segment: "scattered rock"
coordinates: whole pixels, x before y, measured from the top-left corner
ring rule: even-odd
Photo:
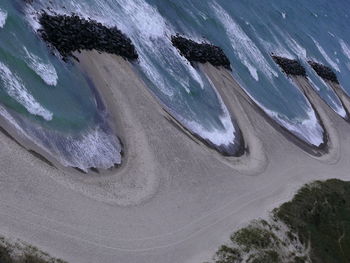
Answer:
[[[316,62],[312,61],[308,61],[308,62],[310,65],[320,77],[326,80],[328,80],[336,83],[339,84],[339,82],[336,75],[332,69],[331,68]]]
[[[134,46],[130,39],[115,27],[109,28],[96,21],[89,19],[89,21],[74,14],[70,16],[66,15],[50,15],[44,11],[38,19],[43,28],[37,31],[41,34],[42,38],[56,48],[65,59],[70,56],[74,56],[71,54],[76,51],[80,52],[82,50],[96,50],[101,52],[105,52],[118,55],[130,60],[136,60],[138,55]]]
[[[230,70],[231,70],[230,62],[229,60],[221,48],[207,43],[197,43],[191,40],[185,38],[177,34],[176,36],[172,36],[171,40],[174,46],[180,51],[181,55],[191,62],[195,62],[204,63],[208,62],[215,66],[222,66]]]
[[[301,65],[299,61],[297,60],[290,59],[274,55],[272,55],[273,60],[278,64],[287,75],[300,76],[304,76],[304,77],[308,76],[306,74],[305,68]]]

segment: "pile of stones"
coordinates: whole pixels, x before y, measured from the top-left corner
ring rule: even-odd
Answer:
[[[82,18],[75,14],[69,15],[51,15],[45,12],[40,15],[39,21],[42,27],[39,31],[43,39],[56,48],[65,59],[70,56],[73,56],[72,52],[84,50],[95,50],[118,55],[130,60],[134,60],[138,59],[138,55],[134,46],[130,39],[115,27],[109,28],[96,21],[90,19],[88,20]]]
[[[173,46],[179,50],[181,55],[185,57],[188,61],[193,62],[205,63],[208,62],[215,66],[222,66],[227,69],[231,70],[231,66],[229,60],[221,48],[207,43],[198,43],[191,40],[185,38],[177,34],[171,38]]]
[[[303,76],[306,77],[306,73],[305,68],[301,65],[299,61],[297,60],[290,59],[274,55],[272,55],[273,60],[278,64],[287,75],[299,76]]]
[[[316,62],[312,61],[308,61],[308,62],[310,65],[320,77],[326,80],[328,80],[336,83],[339,84],[339,82],[336,75],[332,69],[326,66]]]

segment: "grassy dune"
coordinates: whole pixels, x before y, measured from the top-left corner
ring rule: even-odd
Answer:
[[[345,182],[333,179],[323,182],[317,181],[302,187],[291,201],[286,203],[275,209],[268,220],[257,220],[250,223],[247,227],[243,228],[232,234],[230,243],[225,245],[221,246],[214,257],[213,262],[218,263],[238,263],[242,262],[257,263],[269,263],[278,262],[297,263],[306,262],[337,263],[350,262],[350,182]]]
[[[32,246],[22,243],[12,243],[8,241],[4,238],[0,236],[0,263],[67,263],[67,262],[57,259],[51,257],[46,253],[43,252]]]

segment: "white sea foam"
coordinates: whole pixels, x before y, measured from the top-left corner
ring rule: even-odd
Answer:
[[[259,38],[259,40],[262,44],[267,52],[276,54],[276,55],[284,57],[291,59],[295,59],[295,56],[287,50],[283,44],[281,42],[279,37],[277,37],[275,33],[269,28],[268,29],[270,33],[273,38],[273,42],[268,41],[264,40],[261,38]],[[276,30],[280,30],[277,28],[276,26]]]
[[[40,134],[41,137],[37,140],[41,146],[51,152],[55,153],[56,157],[59,158],[61,163],[66,166],[77,167],[85,171],[89,168],[96,167],[103,169],[107,169],[117,164],[121,164],[121,157],[120,153],[121,149],[120,143],[114,135],[108,134],[97,127],[84,131],[84,134],[77,136],[66,136],[57,138],[57,134],[45,133]],[[59,141],[65,145],[63,153],[61,148],[57,142],[52,142],[52,137],[54,137]],[[40,141],[45,141],[49,143],[49,145],[43,145]]]
[[[335,95],[334,91],[330,89],[328,85],[326,84],[322,78],[317,75],[319,80],[328,91],[327,93],[327,97],[330,102],[331,103],[327,102],[327,104],[330,104],[330,107],[338,114],[343,117],[346,117],[346,112],[341,102],[337,96]],[[311,83],[313,88],[317,90],[316,91],[320,92],[321,90],[312,80],[310,77],[307,77],[308,81]],[[333,96],[330,95],[332,94]]]
[[[221,6],[216,3],[212,3],[212,7],[219,21],[222,23],[231,42],[232,47],[235,52],[249,71],[252,77],[257,81],[259,80],[258,71],[260,71],[264,74],[271,79],[278,76],[278,73],[272,69],[268,62],[258,48],[243,30],[225,10]]]
[[[43,117],[46,121],[52,120],[53,114],[38,103],[32,95],[27,90],[19,77],[13,73],[11,71],[6,65],[0,62],[0,80],[2,80],[5,89],[9,95],[19,103],[25,107],[31,114],[36,115]]]
[[[166,76],[163,71],[172,76],[186,92],[190,93],[190,87],[189,83],[190,77],[197,82],[200,87],[204,88],[204,80],[200,74],[192,66],[173,46],[169,37],[176,33],[168,21],[160,15],[157,9],[153,7],[143,0],[118,0],[114,2],[104,1],[96,1],[94,8],[80,1],[73,0],[66,4],[66,9],[60,9],[59,5],[55,6],[55,12],[67,14],[72,10],[84,17],[94,19],[108,25],[117,27],[133,40],[139,55],[139,64],[146,76],[154,83],[156,88],[168,97],[172,97],[176,91],[172,83],[169,83]],[[232,129],[233,125],[230,117],[223,108],[223,114],[219,117],[224,127],[224,130],[209,130],[201,125],[199,121],[191,122],[187,117],[180,120],[190,129],[199,135],[215,144],[220,145],[224,142],[228,144],[232,143],[233,133]],[[32,25],[37,28],[36,19],[33,19]],[[226,108],[221,101],[221,107]],[[180,119],[179,114],[175,115]]]
[[[35,71],[37,75],[39,75],[46,84],[52,86],[57,86],[58,76],[54,66],[52,64],[48,63],[44,63],[41,58],[29,52],[26,48],[27,47],[23,47],[26,54],[25,60],[30,68]]]
[[[273,119],[282,126],[289,130],[298,137],[309,143],[313,145],[318,146],[323,143],[323,130],[321,126],[318,121],[314,111],[308,101],[306,102],[308,107],[307,114],[306,118],[300,119],[296,118],[291,120],[287,117],[277,112],[271,110],[267,108],[252,96],[248,93],[247,93],[249,97]],[[294,82],[289,79],[290,83],[295,86]]]
[[[295,119],[291,121],[289,119],[288,121],[282,116],[276,112],[266,109],[264,110],[279,123],[293,133],[299,137],[302,138],[309,143],[316,146],[320,146],[323,142],[323,130],[318,121],[316,117],[315,113],[311,108],[307,113],[308,118],[302,119]]]
[[[55,158],[59,160],[62,165],[69,167],[77,167],[85,171],[89,168],[96,167],[103,169],[107,169],[117,164],[121,164],[121,154],[120,156],[121,147],[117,138],[113,134],[108,134],[97,127],[87,130],[84,134],[77,136],[71,136],[61,135],[54,131],[48,131],[44,132],[41,127],[29,126],[24,129],[18,123],[16,119],[0,104],[0,114],[11,126],[15,128],[19,135],[29,140],[39,147],[46,151],[51,153]],[[65,147],[61,147],[62,143]],[[44,141],[48,144],[43,144]]]
[[[339,42],[340,44],[344,55],[350,60],[350,48],[348,44],[347,43],[346,44],[344,40],[340,39]]]
[[[347,115],[345,110],[343,106],[341,104],[340,105],[338,101],[334,100],[335,99],[329,96],[329,100],[331,101],[334,106],[333,108],[337,113],[338,114],[343,117],[347,117],[345,116]]]
[[[3,28],[5,26],[8,14],[7,15],[7,11],[0,9],[0,28]]]
[[[217,96],[221,106],[222,114],[219,116],[220,120],[224,127],[224,129],[220,129],[212,128],[209,130],[204,127],[202,127],[200,123],[194,121],[190,121],[183,119],[182,120],[187,126],[191,128],[194,133],[200,134],[204,138],[219,146],[222,145],[229,145],[233,143],[235,139],[236,130],[232,122],[230,114],[227,108],[215,87],[208,77],[208,80],[210,83]]]
[[[307,52],[305,48],[304,48],[295,40],[292,38],[288,37],[284,40],[286,40],[288,45],[295,53],[298,57],[299,58],[301,58],[305,59],[307,56]]]
[[[337,71],[340,72],[340,69],[336,62],[335,62],[329,57],[327,53],[322,47],[316,40],[312,38],[313,41],[320,52],[325,59],[330,65],[331,66]]]

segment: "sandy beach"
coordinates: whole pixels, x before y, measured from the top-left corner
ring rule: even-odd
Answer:
[[[239,86],[229,71],[206,64],[198,66],[211,80],[242,132],[246,150],[241,157],[226,157],[204,144],[175,123],[140,78],[131,64],[120,57],[94,52],[83,52],[79,57],[81,69],[91,78],[109,109],[111,121],[125,148],[122,167],[105,174],[83,173],[53,167],[39,159],[17,144],[9,137],[0,132],[0,234],[21,239],[34,245],[56,257],[75,263],[109,263],[113,262],[128,263],[197,263],[210,259],[217,247],[227,240],[232,232],[252,219],[267,215],[269,211],[284,202],[291,199],[296,190],[306,183],[318,179],[337,178],[350,181],[348,158],[350,154],[349,124],[326,105],[304,79],[295,79],[313,106],[323,124],[327,137],[327,150],[311,148],[268,118]]]

